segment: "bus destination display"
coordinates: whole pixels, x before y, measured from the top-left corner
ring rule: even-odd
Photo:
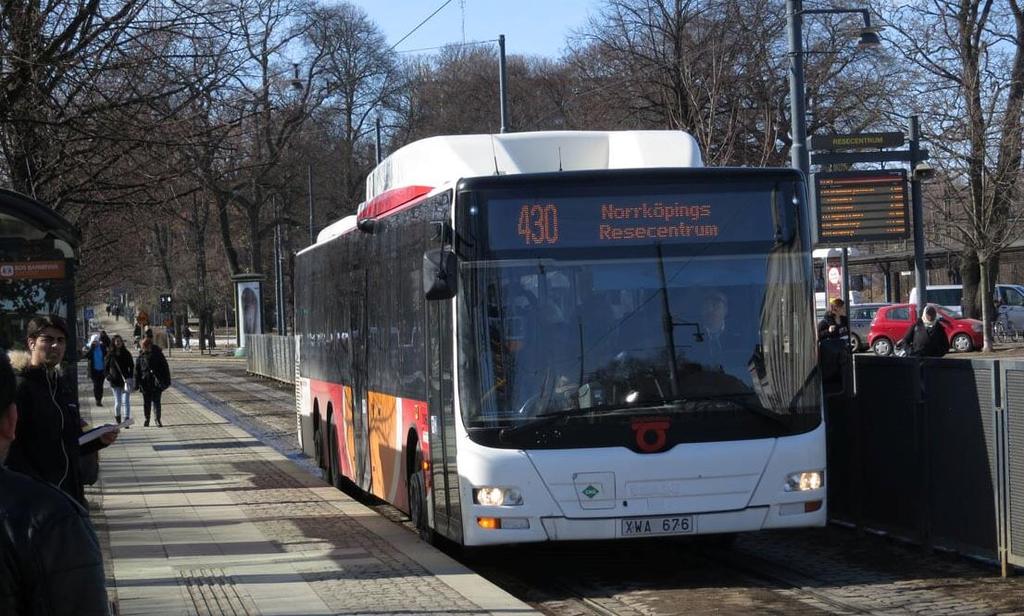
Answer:
[[[632,245],[662,241],[668,243],[734,242],[770,239],[771,220],[769,207],[758,207],[753,205],[769,196],[755,193],[723,193],[714,195],[699,195],[686,198],[670,199],[663,196],[610,198],[606,197],[569,197],[531,200],[491,199],[487,206],[489,244],[492,250],[510,250],[546,247],[551,248],[588,247],[606,245]]]
[[[820,243],[837,243],[847,244],[853,242],[898,240],[909,237],[910,226],[906,182],[906,172],[902,170],[883,170],[877,171],[829,172],[818,173],[815,177],[818,209],[818,234]]]

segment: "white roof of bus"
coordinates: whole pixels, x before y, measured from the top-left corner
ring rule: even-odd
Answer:
[[[404,146],[383,160],[369,175],[366,182],[366,201],[359,206],[359,211],[376,196],[393,189],[412,186],[426,186],[435,189],[466,177],[546,172],[612,169],[684,167],[702,167],[703,163],[696,140],[685,131],[553,131],[445,136],[426,138]],[[314,245],[323,243],[354,229],[356,225],[356,216],[348,216],[321,230]]]
[[[518,133],[441,136],[424,139],[404,146],[386,158],[367,177],[366,202],[391,189],[407,186],[428,186],[434,188],[468,177],[528,173],[587,170],[668,167],[701,167],[702,161],[696,140],[684,131],[543,131]]]

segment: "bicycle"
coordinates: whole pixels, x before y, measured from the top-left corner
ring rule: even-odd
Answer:
[[[1008,317],[1007,313],[1002,312],[993,325],[993,336],[997,342],[1005,343],[1008,342],[1017,342],[1022,335],[1014,326]]]

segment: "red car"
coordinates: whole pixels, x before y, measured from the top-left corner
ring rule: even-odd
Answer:
[[[870,326],[868,337],[868,345],[877,355],[891,355],[896,345],[905,335],[916,320],[916,304],[896,304],[879,309]],[[967,352],[983,347],[983,324],[980,320],[958,317],[939,306],[935,306],[939,314],[940,323],[950,341],[951,347],[958,352]]]

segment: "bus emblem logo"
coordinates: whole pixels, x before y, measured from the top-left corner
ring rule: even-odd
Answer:
[[[600,490],[593,485],[589,485],[584,489],[583,488],[582,493],[589,498],[592,499],[599,494]]]
[[[671,424],[670,419],[661,417],[663,418],[648,418],[635,420],[632,424],[632,428],[635,433],[636,444],[639,450],[644,453],[651,453],[659,451],[665,447],[667,440],[667,431]]]

